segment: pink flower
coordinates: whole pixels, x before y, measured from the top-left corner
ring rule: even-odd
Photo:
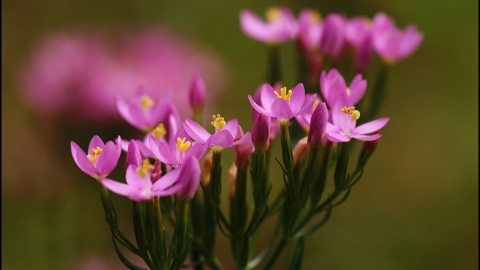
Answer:
[[[342,101],[342,106],[354,106],[363,96],[365,92],[366,88],[366,80],[363,80],[361,74],[357,74],[352,81],[348,87],[347,87],[343,76],[339,73],[337,69],[332,69],[327,73],[323,71],[320,78],[320,86],[322,94],[330,108],[332,108],[340,98]]]
[[[200,179],[201,171],[199,161],[195,156],[191,155],[184,159],[184,161],[179,169],[180,171],[178,183],[180,187],[176,195],[180,198],[189,200],[193,198],[197,190],[200,183]]]
[[[300,12],[298,20],[299,28],[299,38],[301,45],[305,48],[310,51],[317,50],[319,47],[323,29],[322,28],[321,14],[316,11],[307,9],[305,9]]]
[[[126,175],[126,184],[107,178],[101,180],[102,184],[108,189],[113,192],[123,196],[126,196],[134,201],[148,200],[156,196],[170,196],[176,193],[180,189],[181,185],[174,185],[178,179],[180,174],[180,170],[172,170],[159,179],[154,183],[152,183],[151,174],[151,170],[155,167],[147,162],[149,160],[144,160],[143,164],[138,167],[131,165],[127,168]]]
[[[234,139],[235,143],[237,141],[242,141],[242,143],[238,143],[233,146],[236,156],[236,162],[237,166],[242,166],[247,167],[249,164],[249,157],[251,153],[255,150],[254,146],[252,142],[252,134],[248,132],[245,135],[240,125],[237,125],[237,127],[238,131],[236,137]],[[267,135],[267,140],[268,138],[268,133]]]
[[[298,30],[297,22],[289,9],[284,7],[272,7],[266,11],[267,22],[264,21],[256,15],[247,10],[243,10],[240,14],[240,21],[243,32],[247,35],[253,38],[264,42],[273,43],[279,43],[296,37]]]
[[[206,130],[201,126],[192,120],[187,118],[183,123],[184,128],[187,133],[190,137],[203,144],[205,144],[210,138],[210,146],[219,149],[230,148],[235,145],[243,143],[251,139],[251,133],[247,132],[240,140],[234,141],[237,136],[238,130],[238,123],[237,119],[232,119],[225,123],[223,116],[222,118],[219,114],[216,116],[214,115],[212,116],[213,120],[211,123],[215,128],[215,133],[212,135]]]
[[[45,115],[56,116],[60,115],[87,122],[101,122],[121,119],[112,101],[115,94],[127,100],[132,98],[139,85],[143,85],[147,89],[152,90],[151,97],[154,101],[160,99],[168,89],[173,89],[172,104],[176,105],[182,117],[190,116],[191,110],[185,98],[188,93],[192,77],[196,74],[200,74],[209,87],[209,94],[214,95],[224,88],[227,82],[226,70],[213,55],[192,46],[190,41],[168,30],[159,27],[121,34],[121,36],[103,35],[96,31],[74,31],[49,34],[37,49],[33,51],[27,66],[23,69],[20,88],[25,99],[34,109]]]
[[[298,115],[303,113],[312,107],[317,95],[312,96],[307,100],[305,100],[305,90],[303,84],[299,83],[294,89],[287,92],[286,87],[281,88],[280,93],[276,92],[269,84],[263,84],[260,96],[261,105],[257,104],[250,95],[248,97],[253,108],[260,113],[281,120],[288,120]]]
[[[312,116],[313,113],[316,108],[321,101],[317,96],[312,107],[303,113],[296,116],[295,117],[295,118],[300,126],[306,131],[308,132],[310,128],[310,123]],[[306,98],[309,98],[313,95],[309,94],[306,94]]]
[[[137,91],[136,98],[128,103],[118,96],[115,97],[115,104],[119,112],[126,121],[133,126],[143,130],[150,130],[162,121],[165,120],[169,111],[169,107],[171,96],[171,91],[168,91],[164,97],[157,102],[153,101],[151,97],[146,93],[145,89],[141,88]]]
[[[345,34],[347,42],[351,45],[355,52],[354,66],[356,70],[361,71],[366,71],[370,67],[373,57],[373,45],[372,36],[373,24],[370,19],[363,17],[354,17],[349,20],[347,24]]]
[[[202,110],[205,105],[206,97],[206,89],[205,84],[201,76],[197,74],[194,77],[194,78],[190,87],[189,94],[189,103],[194,112],[198,110]]]
[[[276,137],[280,131],[280,123],[278,119],[274,118],[264,115],[267,118],[269,118],[268,122],[269,132],[269,137],[270,141],[273,141]],[[262,106],[261,99],[261,94],[264,84],[261,84],[257,89],[254,95],[253,100],[260,106]],[[257,117],[260,113],[254,108],[252,106],[252,121],[256,121]],[[276,84],[275,88],[281,88],[279,83],[278,86]]]
[[[189,156],[194,156],[199,160],[207,150],[209,145],[208,139],[204,145],[198,142],[192,142],[190,138],[183,128],[182,128],[177,131],[175,137],[178,138],[174,141],[172,140],[168,145],[164,142],[159,140],[153,136],[149,136],[149,145],[151,146],[151,150],[158,159],[162,162],[170,166],[177,167],[181,165],[184,159],[185,159]]]
[[[417,49],[423,38],[423,34],[417,30],[416,25],[409,25],[403,30],[398,29],[395,25],[394,21],[384,13],[378,12],[373,19],[374,28],[373,33],[373,46],[382,59],[388,62],[393,63],[407,57]]]
[[[342,15],[332,13],[327,15],[324,21],[322,26],[323,30],[322,35],[320,46],[321,51],[326,55],[336,60],[340,57],[343,51],[345,43],[345,34],[346,20]]]
[[[117,164],[121,153],[121,140],[120,136],[116,139],[116,144],[112,141],[110,141],[105,144],[98,136],[94,136],[90,141],[88,149],[90,154],[87,155],[75,142],[71,141],[71,152],[74,160],[78,167],[86,174],[99,180],[105,177],[113,171]]]
[[[378,131],[386,125],[390,118],[387,117],[378,119],[361,125],[356,128],[356,121],[360,116],[360,112],[353,107],[340,107],[338,102],[331,111],[333,124],[327,123],[326,135],[329,141],[336,142],[348,142],[352,138],[364,141],[372,141],[380,138],[382,134],[365,135]]]

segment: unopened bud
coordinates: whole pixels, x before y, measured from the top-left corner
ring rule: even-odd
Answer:
[[[228,171],[229,183],[229,199],[232,199],[235,194],[236,181],[237,173],[238,170],[236,165],[234,162],[231,167],[230,167]]]
[[[257,148],[260,148],[267,149],[269,145],[269,140],[270,134],[269,136],[271,122],[270,124],[270,117],[266,116],[262,114],[258,114],[256,118],[255,122],[252,128],[252,141],[253,145]]]
[[[368,160],[375,150],[377,146],[378,142],[378,140],[373,140],[375,141],[365,141],[363,145],[362,146],[358,160],[357,167],[359,168],[363,168],[366,164]]]
[[[205,105],[206,95],[206,89],[205,85],[201,76],[197,74],[198,75],[195,75],[189,90],[189,101],[191,108],[195,111],[203,109],[204,105]]]
[[[136,142],[132,139],[129,143],[126,158],[126,168],[127,168],[131,165],[135,166],[133,167],[138,167],[142,166],[142,163],[144,158],[142,155]]]
[[[320,102],[315,109],[312,115],[310,123],[310,127],[308,137],[308,144],[313,147],[314,146],[322,146],[325,142],[325,134],[328,121],[328,112],[327,107],[325,102]]]
[[[210,150],[205,156],[202,163],[202,168],[203,174],[201,179],[203,186],[208,186],[210,183],[210,177],[212,164],[213,156],[213,150]]]
[[[293,153],[294,165],[297,165],[305,156],[309,154],[310,150],[309,144],[307,142],[307,137],[305,137],[299,141],[296,145],[293,150]]]

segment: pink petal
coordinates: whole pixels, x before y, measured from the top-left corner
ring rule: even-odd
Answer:
[[[233,143],[233,137],[229,131],[225,130],[221,130],[217,132],[212,136],[211,144],[209,144],[213,147],[229,148],[232,147]]]
[[[291,110],[290,106],[287,101],[283,100],[285,99],[277,98],[272,105],[272,111],[274,115],[275,118],[282,119],[291,119],[293,116],[292,110]]]
[[[101,154],[97,157],[96,164],[96,168],[99,173],[103,176],[105,176],[111,173],[117,165],[119,157],[117,149],[117,147],[112,141],[108,141],[106,145]]]
[[[86,154],[91,154],[90,151],[95,148],[98,147],[99,147],[103,150],[105,148],[105,144],[104,143],[99,136],[95,135],[91,140],[89,144],[88,153]]]
[[[252,137],[252,134],[249,132],[247,132],[242,138],[234,142],[233,145],[239,145],[245,143],[249,141],[251,141]]]
[[[381,118],[370,122],[368,122],[357,127],[353,130],[353,134],[366,134],[374,132],[379,130],[385,126],[389,120],[391,118],[386,117],[385,118]]]
[[[266,23],[260,18],[258,16],[247,10],[245,10],[240,13],[240,22],[242,30],[249,36],[258,40],[266,42],[270,41],[271,35],[268,30]]]
[[[204,143],[211,135],[201,126],[197,123],[192,120],[187,118],[184,122],[183,125],[185,130],[190,137],[199,142]]]
[[[344,135],[338,132],[329,132],[331,133],[326,133],[327,139],[333,142],[346,142],[350,141],[350,137]]]
[[[126,181],[129,186],[133,187],[138,190],[142,190],[146,187],[151,186],[151,180],[149,179],[150,175],[145,175],[144,179],[137,173],[137,169],[135,166],[131,165],[127,168],[126,175]]]
[[[277,98],[275,94],[275,90],[273,87],[266,83],[263,84],[260,94],[261,104],[261,106],[267,111],[271,111],[271,108],[272,104]]]
[[[190,148],[186,151],[184,159],[188,156],[194,156],[198,159],[200,159],[203,155],[205,152],[204,148],[202,144],[197,142],[194,142]]]
[[[233,118],[234,119],[229,120],[224,127],[223,130],[228,130],[231,134],[233,138],[236,138],[237,136],[239,124],[237,119]]]
[[[152,186],[152,192],[156,192],[164,190],[172,185],[177,181],[181,171],[177,168],[169,172],[155,182]]]
[[[106,178],[101,180],[101,183],[109,190],[117,194],[130,197],[130,195],[140,192],[135,188],[126,184]]]
[[[258,112],[262,114],[267,116],[276,118],[276,115],[270,111],[268,111],[261,107],[255,103],[250,95],[248,97],[251,104],[254,109]]]
[[[85,153],[76,143],[72,141],[71,144],[71,150],[72,156],[75,162],[80,169],[85,173],[90,176],[94,177],[98,176],[97,171],[93,164],[89,161]]]
[[[114,101],[117,109],[120,114],[127,122],[133,126],[138,128],[137,122],[133,116],[132,116],[130,111],[129,106],[123,99],[117,96],[116,95]]]
[[[156,140],[153,136],[149,138],[152,146],[153,146],[152,151],[157,158],[162,162],[166,164],[171,166],[176,165],[179,163],[175,154],[177,150],[176,146],[173,146],[173,149],[169,147],[166,143]]]
[[[367,81],[362,79],[362,75],[361,74],[357,74],[354,78],[350,84],[349,88],[350,90],[350,94],[348,97],[348,99],[351,104],[352,105],[348,104],[348,106],[354,106],[363,96],[366,90],[367,85]]]
[[[292,91],[292,94],[290,100],[290,107],[292,111],[294,113],[300,110],[300,108],[303,104],[305,99],[305,91],[304,86],[302,83],[298,83]]]
[[[373,141],[379,139],[382,135],[380,134],[366,135],[355,134],[351,136],[353,138],[364,141]]]
[[[295,112],[294,111],[294,115],[297,115],[302,114],[309,110],[313,108],[313,104],[314,104],[317,97],[316,93],[307,100],[305,100],[304,104],[300,109],[299,111]]]

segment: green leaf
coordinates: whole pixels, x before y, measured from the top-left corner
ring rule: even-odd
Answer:
[[[126,259],[119,249],[116,243],[114,235],[112,233],[112,239],[114,246],[116,252],[119,258],[125,266],[132,270],[147,270],[147,269],[140,267],[132,263]]]

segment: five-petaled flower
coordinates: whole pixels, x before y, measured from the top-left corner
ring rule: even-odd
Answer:
[[[100,137],[95,135],[91,140],[88,147],[88,155],[74,142],[71,142],[71,152],[74,160],[78,167],[86,174],[99,180],[105,177],[113,171],[117,164],[121,153],[121,140],[120,136],[117,138],[116,143],[110,141],[105,144]]]
[[[248,97],[253,108],[260,113],[281,120],[288,120],[312,108],[316,98],[316,93],[305,100],[305,90],[303,84],[299,83],[294,89],[287,92],[286,87],[282,88],[279,93],[273,89],[270,85],[264,83],[260,95],[261,105],[257,104],[250,95]]]
[[[360,112],[353,107],[340,107],[339,105],[335,105],[331,112],[333,124],[327,122],[326,135],[329,140],[335,142],[348,142],[352,138],[364,141],[371,141],[376,140],[381,137],[381,134],[365,135],[371,133],[372,133],[381,129],[386,125],[390,118],[387,117],[378,119],[361,125],[356,128],[356,121],[360,116]]]

